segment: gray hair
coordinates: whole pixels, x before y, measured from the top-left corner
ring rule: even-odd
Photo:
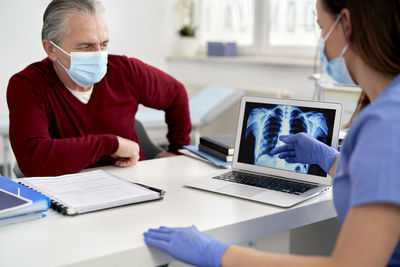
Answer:
[[[70,17],[77,12],[93,15],[104,15],[104,7],[99,1],[95,0],[53,0],[47,7],[44,13],[43,17],[42,40],[50,40],[57,44],[65,37],[68,35],[67,29],[65,27]]]

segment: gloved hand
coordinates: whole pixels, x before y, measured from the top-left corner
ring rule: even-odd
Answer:
[[[339,152],[305,133],[299,133],[294,135],[288,135],[280,136],[280,140],[286,144],[279,147],[275,147],[270,153],[273,155],[279,154],[279,158],[284,159],[286,162],[291,163],[318,164],[324,171],[328,173],[335,159],[339,154]]]
[[[146,244],[161,250],[169,254],[173,257],[187,263],[198,266],[219,266],[222,255],[229,245],[216,240],[208,234],[200,232],[195,226],[184,228],[178,228],[160,227],[157,229],[150,229],[146,232],[144,234]]]

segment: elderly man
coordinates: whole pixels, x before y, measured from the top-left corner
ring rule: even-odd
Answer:
[[[21,171],[27,176],[59,175],[69,173],[78,172],[87,167],[114,164],[120,167],[131,166],[144,157],[134,128],[134,120],[139,104],[165,111],[169,131],[167,135],[169,142],[168,151],[161,153],[158,157],[174,155],[183,145],[189,144],[191,127],[187,95],[184,86],[173,78],[159,70],[133,58],[107,54],[109,38],[102,5],[97,0],[54,0],[48,5],[43,18],[42,43],[48,57],[40,62],[33,63],[10,79],[7,92],[7,99],[10,115],[10,136],[11,144]]]

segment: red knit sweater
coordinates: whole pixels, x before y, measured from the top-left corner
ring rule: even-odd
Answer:
[[[109,55],[107,73],[101,81],[95,84],[89,102],[83,105],[62,83],[55,72],[51,61],[47,58],[40,62],[34,63],[15,75],[10,79],[7,91],[7,99],[10,115],[10,141],[21,171],[27,176],[57,175],[78,172],[87,167],[111,164],[115,161],[110,156],[118,149],[118,141],[116,135],[138,142],[137,136],[134,129],[134,120],[139,104],[165,111],[169,131],[167,135],[170,144],[168,150],[174,153],[184,145],[189,144],[191,127],[187,95],[183,85],[167,74],[136,59],[121,56]],[[140,158],[145,158],[141,151]]]

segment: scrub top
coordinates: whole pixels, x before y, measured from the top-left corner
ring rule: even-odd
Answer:
[[[381,94],[376,100],[362,110],[352,124],[344,141],[336,170],[336,174],[333,180],[333,195],[334,203],[340,223],[342,223],[351,207],[365,204],[376,203],[389,203],[400,205],[400,74]],[[400,242],[398,242],[388,266],[400,266]]]

